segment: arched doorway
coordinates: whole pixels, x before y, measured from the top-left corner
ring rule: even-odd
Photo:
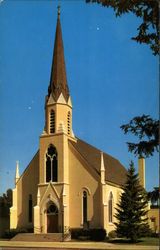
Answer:
[[[56,205],[52,202],[53,203],[50,203],[47,209],[47,233],[57,233],[58,231],[58,209]]]

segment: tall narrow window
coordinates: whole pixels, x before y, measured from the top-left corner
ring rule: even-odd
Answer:
[[[50,145],[47,152],[46,157],[46,182],[53,181],[53,182],[57,182],[58,180],[58,174],[57,170],[58,166],[57,153],[56,148],[52,145]]]
[[[46,182],[49,182],[51,179],[51,159],[50,155],[46,154]]]
[[[54,110],[51,110],[50,115],[50,133],[55,133],[55,114]]]
[[[108,204],[108,206],[109,212],[108,210],[109,218],[109,223],[112,223],[113,221],[113,197],[112,192],[110,192]]]
[[[83,191],[83,224],[87,223],[87,192],[85,191]]]
[[[69,136],[70,134],[70,112],[68,112],[67,119],[68,133]]]
[[[29,201],[28,206],[29,204],[29,210],[27,211],[29,211],[28,215],[28,219],[31,224],[32,220],[32,196],[30,193],[29,197]]]

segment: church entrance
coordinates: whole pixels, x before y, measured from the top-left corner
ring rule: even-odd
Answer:
[[[51,203],[47,210],[47,233],[57,233],[58,231],[58,210],[57,206],[53,203]]]

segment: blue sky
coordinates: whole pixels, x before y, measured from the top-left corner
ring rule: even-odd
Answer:
[[[0,57],[0,115],[1,119],[0,128],[0,157],[1,161],[0,172],[0,195],[9,188],[13,188],[16,165],[16,161],[19,160],[21,174],[39,148],[39,139],[44,127],[44,104],[49,84],[56,26],[57,16],[57,5],[61,3],[61,21],[68,83],[73,105],[73,128],[75,135],[118,159],[128,169],[130,160],[134,161],[136,169],[138,171],[138,158],[128,152],[126,141],[137,141],[133,136],[124,135],[119,127],[135,116],[147,114],[154,118],[158,118],[158,58],[153,56],[148,46],[138,44],[129,38],[136,35],[136,29],[140,22],[132,13],[116,19],[113,11],[95,4],[87,4],[83,1],[28,1],[4,0],[0,5],[0,32],[1,36]],[[158,152],[151,158],[146,160],[146,190],[152,190],[158,183]]]

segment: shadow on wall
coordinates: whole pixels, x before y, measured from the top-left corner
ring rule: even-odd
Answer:
[[[38,151],[31,161],[21,177],[18,182],[17,192],[18,216],[18,221],[17,228],[33,228],[34,216],[34,206],[36,206],[37,202],[37,194],[39,179],[39,151]],[[32,198],[32,211],[30,215],[29,214],[29,203]]]
[[[98,186],[93,196],[93,215],[90,222],[89,223],[90,228],[100,228],[102,227],[101,222],[101,203],[100,199],[101,195],[100,196],[101,185],[102,184],[98,183]]]

